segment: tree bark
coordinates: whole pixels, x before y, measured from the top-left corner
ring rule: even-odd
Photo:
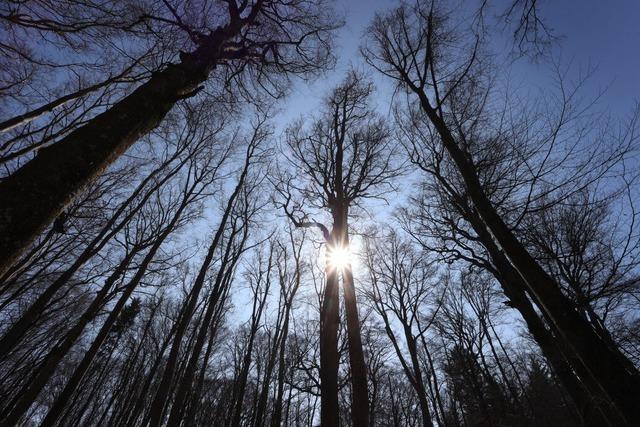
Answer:
[[[0,183],[0,275],[10,267],[33,241],[62,211],[81,189],[93,180],[140,138],[158,125],[174,105],[180,100],[191,95],[216,65],[224,43],[240,31],[241,25],[237,23],[215,29],[192,54],[184,55],[181,63],[169,65],[165,70],[156,73],[145,83],[105,112],[100,114],[53,145],[40,150],[37,156]]]
[[[326,427],[338,427],[339,423],[338,388],[338,375],[339,365],[338,344],[339,308],[338,274],[336,270],[327,268],[326,283],[321,311],[320,334],[320,371],[321,393],[321,426]]]
[[[640,399],[640,380],[637,370],[629,371],[621,360],[626,358],[616,349],[611,349],[576,311],[571,302],[561,291],[558,285],[531,256],[503,221],[490,201],[484,191],[471,160],[459,147],[444,121],[431,106],[425,93],[417,91],[422,108],[432,122],[441,138],[443,145],[456,165],[464,182],[469,195],[482,220],[527,288],[536,303],[557,328],[560,340],[565,340],[609,399],[613,403],[626,423],[632,425],[640,425],[640,407],[637,403]]]
[[[362,344],[360,324],[352,271],[350,263],[342,271],[342,279],[347,327],[347,334],[349,357],[351,371],[352,401],[351,415],[354,427],[369,427],[369,404],[366,366]],[[338,199],[332,209],[333,222],[332,237],[332,246],[344,248],[349,248],[348,219],[348,206],[342,195],[342,186],[341,181],[336,186],[338,190]],[[342,149],[340,145],[336,157],[336,176],[342,178]],[[337,271],[333,268],[338,281]]]
[[[6,356],[17,346],[24,335],[46,308],[52,298],[73,276],[81,267],[101,250],[135,215],[145,204],[152,194],[177,173],[187,160],[184,160],[166,175],[153,184],[146,192],[137,205],[132,208],[121,220],[121,217],[152,180],[174,160],[176,159],[182,150],[178,149],[172,156],[148,174],[139,184],[128,198],[123,202],[73,263],[51,284],[47,288],[35,301],[5,333],[0,340],[0,357]]]
[[[354,427],[368,427],[369,423],[369,402],[367,380],[367,373],[361,337],[361,331],[352,271],[350,265],[342,272],[343,280],[343,288],[345,309],[347,325],[348,347],[349,351],[352,385],[352,418]]]
[[[87,324],[96,317],[114,283],[122,276],[137,251],[133,249],[120,263],[111,275],[106,279],[104,284],[92,302],[75,324],[58,344],[50,351],[25,388],[18,394],[18,398],[15,403],[7,408],[2,416],[2,426],[14,426],[26,412],[42,390],[60,362],[83,332]]]

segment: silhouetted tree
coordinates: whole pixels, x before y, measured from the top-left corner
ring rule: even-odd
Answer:
[[[181,54],[179,62],[171,63],[151,76],[144,84],[105,111],[51,145],[39,151],[38,155],[0,182],[0,272],[4,272],[69,203],[76,193],[92,181],[110,164],[127,150],[138,139],[156,127],[178,101],[195,95],[209,76],[218,67],[226,68],[236,82],[246,76],[259,87],[271,84],[278,86],[279,76],[308,73],[322,68],[330,58],[329,45],[330,31],[338,25],[327,3],[306,0],[288,1],[270,0],[252,2],[218,2],[203,6],[205,21],[195,28],[184,22],[176,9],[168,2],[163,2],[172,15],[170,21],[188,34],[192,51]],[[231,90],[240,83],[229,83]]]
[[[349,209],[360,205],[368,198],[384,195],[385,189],[390,187],[392,178],[400,173],[394,158],[395,150],[389,129],[384,120],[375,113],[369,104],[374,86],[355,72],[351,72],[340,86],[335,88],[326,100],[323,114],[308,127],[299,122],[287,130],[286,141],[297,164],[296,168],[306,177],[306,181],[298,182],[288,179],[286,183],[285,208],[296,226],[315,226],[319,225],[297,217],[306,204],[330,211],[332,222],[331,232],[320,224],[325,236],[329,261],[332,251],[349,251]],[[350,264],[341,270],[329,262],[321,318],[321,333],[322,418],[323,425],[337,425],[337,383],[338,361],[337,354],[338,302],[338,274],[342,277],[349,349],[353,397],[352,410],[353,424],[359,426],[368,426],[368,397],[365,362],[362,347],[355,289]],[[295,191],[303,197],[302,205],[290,207],[291,191]]]
[[[491,176],[482,168],[487,160],[499,161],[488,172],[501,172],[499,159],[509,157],[509,144],[502,145],[503,138],[511,137],[498,132],[492,135],[492,127],[482,128],[481,124],[488,123],[492,115],[487,106],[489,92],[482,87],[490,82],[483,73],[486,59],[482,54],[479,38],[465,38],[463,33],[452,29],[447,22],[450,17],[446,10],[431,3],[413,7],[403,6],[377,18],[370,28],[369,45],[363,49],[367,61],[417,99],[421,116],[430,139],[436,143],[439,163],[445,163],[456,177],[455,184],[460,186],[473,209],[488,232],[487,236],[498,246],[521,280],[527,292],[572,354],[570,361],[584,365],[581,372],[592,377],[585,382],[595,382],[590,392],[614,406],[606,411],[611,423],[633,423],[639,418],[637,405],[630,403],[637,399],[629,394],[629,390],[640,390],[640,376],[636,368],[632,367],[618,349],[610,347],[575,309],[574,305],[562,292],[558,283],[533,257],[526,246],[505,220],[511,216],[506,212],[499,210],[499,188],[492,187]],[[529,182],[530,198],[535,194],[535,184],[546,169],[540,169]],[[450,46],[443,50],[449,40],[459,40],[456,44],[458,52]],[[515,189],[507,190],[505,197]]]

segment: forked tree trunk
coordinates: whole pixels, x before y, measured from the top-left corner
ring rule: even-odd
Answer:
[[[366,367],[361,338],[360,326],[353,277],[350,265],[341,272],[334,266],[327,265],[327,280],[321,316],[321,373],[321,425],[326,426],[338,426],[339,415],[338,398],[338,374],[339,362],[337,349],[338,345],[337,338],[339,318],[339,273],[342,273],[349,356],[351,372],[352,392],[352,403],[351,408],[352,420],[354,427],[369,427],[369,408]],[[347,248],[349,244],[348,231],[348,210],[346,206],[334,206],[332,210],[333,220],[333,227],[329,244],[335,247]],[[340,162],[339,158],[336,163]]]
[[[323,320],[325,313],[331,329],[323,332],[321,323],[321,380],[325,374],[330,382],[326,384],[332,390],[326,390],[325,383],[321,381],[322,387],[321,418],[322,426],[338,426],[338,404],[337,375],[339,362],[337,352],[337,333],[339,318],[338,302],[339,294],[339,273],[342,273],[349,357],[351,372],[352,400],[351,410],[353,427],[369,427],[369,408],[366,365],[364,358],[354,283],[350,264],[340,272],[335,266],[328,265],[327,285],[323,307]],[[331,208],[333,223],[330,246],[340,248],[349,248],[348,221],[348,202],[345,197],[343,180],[343,161],[344,151],[341,139],[336,142],[335,168],[335,184],[337,197],[333,201]],[[334,408],[336,420],[334,425],[328,420],[326,425],[322,414],[329,410],[329,404]],[[328,358],[324,359],[330,372],[323,372],[323,342]],[[333,301],[327,299],[328,295],[335,299],[335,306],[326,307],[329,312],[324,313],[325,306]],[[325,403],[325,391],[330,401]],[[334,318],[336,323],[335,327],[330,323]],[[335,361],[330,358],[335,357]]]

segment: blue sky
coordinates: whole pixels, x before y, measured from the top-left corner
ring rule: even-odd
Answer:
[[[596,71],[587,89],[594,94],[603,89],[607,89],[602,99],[601,107],[611,109],[612,113],[624,116],[630,112],[636,100],[640,100],[640,1],[636,0],[568,0],[560,1],[540,0],[540,14],[559,39],[552,49],[552,56],[565,64],[571,63],[575,71],[592,66],[596,66]],[[334,82],[340,80],[351,65],[368,71],[358,54],[358,48],[365,30],[375,13],[391,7],[396,3],[388,0],[355,0],[347,2],[337,2],[337,9],[345,15],[345,26],[339,31],[337,55],[338,59],[335,69],[311,84],[297,84],[293,94],[285,100],[282,119],[295,117],[313,111]],[[525,82],[535,87],[545,87],[548,83],[549,65],[543,62],[537,64],[523,58],[512,65],[515,72],[524,78]],[[491,35],[496,51],[510,40],[508,31]],[[494,16],[508,0],[497,0],[489,16]],[[384,93],[386,85],[372,73]]]
[[[611,108],[613,113],[626,115],[640,97],[640,2],[636,0],[600,1],[594,0],[546,1],[542,3],[543,13],[553,29],[563,37],[555,51],[561,53],[565,60],[572,59],[579,65],[594,64],[597,68],[594,84],[591,90],[597,90],[597,85],[609,87],[602,100],[605,106]]]
[[[569,0],[561,1],[539,0],[539,15],[558,38],[551,49],[549,57],[563,67],[569,67],[569,82],[577,80],[579,75],[589,68],[595,70],[581,90],[581,97],[587,100],[600,96],[594,112],[610,114],[613,120],[627,121],[640,95],[640,0],[623,0],[607,2],[600,0]],[[390,82],[380,76],[363,62],[358,50],[367,27],[376,13],[393,7],[399,2],[388,0],[336,1],[337,11],[345,16],[345,26],[338,31],[336,52],[337,62],[335,68],[312,82],[296,82],[290,94],[280,105],[281,109],[275,120],[276,138],[291,121],[302,116],[313,116],[330,89],[341,80],[352,66],[369,74],[378,87],[377,106],[382,115],[389,114],[391,91]],[[532,95],[553,91],[553,69],[548,59],[533,61],[526,57],[515,60],[505,54],[512,45],[511,32],[502,26],[489,35],[490,48],[496,56],[497,70],[520,91],[530,91]],[[460,7],[462,15],[478,5],[478,0],[456,0],[449,3],[453,9]],[[493,20],[511,0],[493,0],[493,6],[485,16]],[[393,197],[400,202],[403,197]]]
[[[587,99],[593,98],[606,89],[595,109],[609,113],[616,119],[624,120],[630,116],[635,103],[640,100],[640,14],[640,0],[631,0],[606,2],[601,0],[569,0],[561,1],[539,0],[540,15],[558,38],[557,43],[553,45],[550,57],[564,66],[570,66],[570,79],[574,79],[587,68],[595,67],[595,71],[583,89],[582,95]],[[348,69],[353,66],[370,74],[379,90],[376,100],[378,109],[383,114],[388,114],[391,91],[390,84],[379,76],[362,61],[358,51],[366,28],[377,11],[383,11],[394,6],[398,2],[386,0],[356,0],[348,2],[337,2],[337,8],[345,18],[345,26],[338,32],[335,68],[313,82],[297,82],[292,89],[291,93],[280,105],[280,112],[275,119],[276,137],[293,120],[303,116],[312,116],[321,104],[323,98],[332,87],[343,78]],[[497,56],[496,61],[509,67],[509,80],[521,89],[533,91],[551,90],[553,72],[549,63],[522,58],[515,61],[500,53],[508,51],[512,41],[510,32],[496,30],[490,37],[492,49]],[[393,205],[388,207],[377,204],[371,210],[376,216],[370,219],[380,224],[402,202],[408,191],[391,197]],[[488,17],[495,18],[509,0],[493,0],[494,8],[489,11]],[[469,0],[458,0],[450,3],[452,8],[460,4],[461,12],[480,3]],[[497,65],[497,70],[507,72]],[[404,185],[405,190],[412,187]]]
[[[634,1],[630,0],[610,2],[598,0],[568,0],[562,1],[540,0],[540,15],[559,38],[557,43],[552,47],[551,56],[565,66],[570,64],[574,78],[581,70],[596,66],[596,71],[584,88],[583,95],[587,98],[593,97],[606,88],[597,107],[601,111],[609,112],[615,117],[622,119],[630,115],[636,101],[640,101],[640,23],[640,0]],[[358,51],[366,28],[377,11],[383,11],[398,3],[388,0],[356,0],[348,2],[337,2],[337,9],[345,16],[345,25],[338,33],[336,54],[337,60],[335,68],[312,82],[296,82],[289,96],[282,101],[279,112],[274,119],[277,137],[291,121],[302,116],[313,116],[330,89],[344,77],[351,66],[368,73],[375,82],[379,90],[376,100],[379,111],[384,114],[389,111],[391,88],[388,82],[381,78],[362,61]],[[536,62],[523,58],[513,61],[502,58],[499,62],[509,68],[509,80],[513,79],[518,87],[527,90],[548,90],[553,72],[548,62],[540,61]],[[507,30],[490,35],[493,50],[497,53],[506,52],[511,42],[511,35]],[[393,206],[387,208],[379,205],[371,210],[376,212],[376,218],[369,218],[377,223],[383,222],[387,214],[393,211]],[[511,0],[497,0],[489,16],[494,18],[502,5]],[[393,197],[397,205],[409,191]],[[467,0],[465,4],[477,4]],[[316,217],[319,221],[329,219]]]

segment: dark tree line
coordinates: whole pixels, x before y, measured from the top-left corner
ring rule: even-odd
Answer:
[[[571,81],[565,68],[555,63],[556,84],[548,97],[521,97],[501,81],[489,48],[491,36],[506,28],[516,60],[545,58],[556,39],[537,1],[476,2],[461,10],[436,0],[397,4],[377,14],[363,36],[360,55],[369,69],[351,69],[322,94],[319,108],[289,123],[279,123],[278,99],[287,95],[293,78],[309,78],[331,68],[336,50],[332,38],[342,22],[327,0],[200,0],[72,1],[28,0],[0,5],[0,319],[0,425],[62,426],[430,426],[631,426],[640,423],[639,240],[637,224],[637,111],[627,123],[607,122],[582,95],[586,80]],[[394,84],[392,99],[382,99],[376,81]]]

